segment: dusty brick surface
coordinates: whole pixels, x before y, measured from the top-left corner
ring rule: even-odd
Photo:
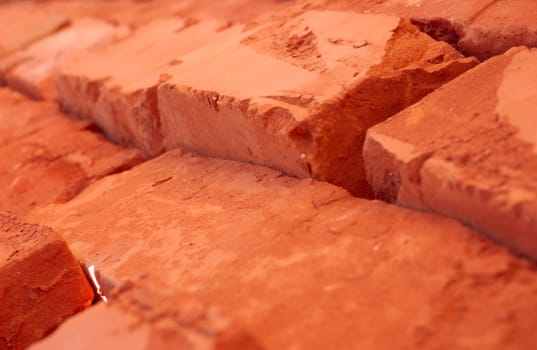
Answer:
[[[25,96],[6,88],[0,88],[0,146],[4,146],[25,136],[28,136],[41,129],[46,128],[49,124],[48,118],[43,118],[42,115],[53,115],[58,113],[58,109],[56,105],[49,103],[42,103],[38,104],[32,102]]]
[[[50,229],[40,226],[21,223],[12,216],[0,212],[0,349],[24,349],[33,342],[47,335],[65,319],[89,306],[93,298],[93,291],[86,279],[78,263],[63,240]]]
[[[0,30],[0,59],[16,51],[25,47],[33,42],[46,36],[52,33],[68,23],[68,18],[60,14],[51,13],[40,8],[37,4],[30,2],[9,2],[5,3],[0,3],[0,23],[2,23]],[[32,13],[32,21],[27,20],[27,15]],[[0,86],[2,81],[0,77]]]
[[[126,40],[89,55],[62,70],[58,84],[59,99],[62,106],[72,113],[95,120],[111,139],[124,145],[136,145],[150,155],[155,155],[162,151],[162,140],[160,133],[157,100],[157,85],[161,74],[168,66],[182,63],[180,57],[212,40],[220,41],[230,31],[237,31],[238,29],[219,30],[225,28],[226,23],[219,21],[207,21],[197,24],[186,21],[180,18],[169,18],[153,22],[141,28]]]
[[[272,18],[277,14],[287,10],[288,6],[293,1],[269,0],[260,1],[242,0],[221,0],[217,2],[210,0],[184,0],[180,1],[172,0],[145,1],[131,0],[94,0],[90,1],[84,0],[52,0],[54,1],[39,2],[41,7],[53,13],[58,13],[73,19],[88,16],[104,19],[114,23],[124,24],[136,28],[143,26],[154,20],[166,18],[170,16],[179,16],[196,20],[217,19],[237,23],[245,23],[261,21]]]
[[[139,3],[134,6],[128,6],[122,12],[118,13],[118,17],[129,22],[134,26],[140,26],[145,24],[150,20],[161,18],[172,15],[179,16],[196,20],[223,20],[230,23],[239,23],[262,22],[286,11],[289,1],[273,0],[258,1],[244,0],[222,0],[217,2],[210,0],[188,0],[184,1],[164,0],[160,0],[157,2]]]
[[[61,326],[52,336],[31,347],[32,350],[61,349],[93,349],[97,348],[102,350],[133,349],[161,350],[166,349],[218,350],[261,349],[252,337],[246,333],[217,308],[199,302],[192,295],[180,294],[170,290],[167,285],[160,285],[149,279],[145,279],[141,284],[130,286],[127,291],[123,291],[109,303],[102,303],[74,317]]]
[[[333,1],[317,0],[298,1],[301,6],[352,10],[362,12],[385,13],[411,18],[423,31],[440,40],[444,40],[453,44],[464,53],[482,59],[486,59],[504,52],[513,47],[524,45],[530,47],[537,47],[537,2],[530,0],[511,0],[507,1],[483,0],[470,0],[459,2],[448,0],[350,0]]]
[[[71,119],[59,112],[56,105],[48,102],[35,102],[6,89],[0,89],[0,159],[0,201],[0,210],[13,212],[19,216],[31,208],[49,203],[66,201],[72,198],[91,182],[108,174],[127,169],[143,160],[141,153],[137,150],[124,148],[111,144],[95,131],[95,127],[90,123]]]
[[[299,177],[313,177],[335,183],[358,195],[367,196],[370,192],[364,173],[360,151],[367,128],[385,119],[476,64],[475,59],[463,58],[447,44],[434,41],[408,22],[397,17],[328,11],[310,11],[296,17],[276,22],[249,33],[241,33],[234,41],[193,53],[184,59],[185,63],[166,69],[167,80],[159,86],[158,97],[162,134],[166,150],[178,147],[208,155],[267,165]]]
[[[535,121],[535,111],[537,107],[537,92],[534,81],[537,76],[537,51],[519,47],[490,60],[473,69],[388,121],[373,128],[369,131],[364,151],[364,155],[369,179],[377,196],[406,206],[433,211],[457,218],[478,228],[519,251],[537,258],[537,129]]]
[[[118,281],[136,280],[144,274],[164,281],[168,289],[193,294],[201,301],[216,306],[231,317],[263,347],[270,349],[292,348],[305,349],[348,348],[350,342],[357,348],[387,349],[452,348],[529,349],[537,341],[534,327],[537,317],[531,310],[537,306],[537,272],[533,266],[454,221],[389,205],[385,203],[354,198],[345,191],[330,184],[287,177],[269,169],[236,162],[196,157],[172,151],[125,172],[99,180],[67,204],[50,206],[31,213],[27,220],[48,223],[64,236],[75,252],[97,266],[103,274]]]
[[[20,91],[36,99],[53,99],[56,95],[56,74],[59,68],[70,61],[86,54],[90,51],[122,38],[128,34],[128,29],[123,27],[117,27],[106,22],[90,18],[81,18],[63,29],[42,39],[35,42],[23,50],[20,50],[0,61],[0,79],[12,88]]]
[[[481,58],[487,58],[501,54],[513,47],[520,46],[537,47],[537,2],[529,0],[512,0],[508,1],[492,1],[485,7],[471,18],[471,23],[466,29],[458,44],[458,45],[464,52],[477,55]]]
[[[88,305],[93,294],[70,250],[96,268],[109,300],[75,316],[34,348],[175,349],[449,349],[531,350],[536,343],[537,271],[535,263],[515,254],[497,241],[533,259],[537,258],[537,128],[533,117],[537,108],[537,52],[517,45],[537,46],[537,2],[530,0],[317,0],[230,0],[0,1],[0,83],[35,98],[60,99],[40,103],[7,89],[0,89],[0,349],[23,348],[51,332],[60,322]],[[61,236],[44,227],[21,223],[1,210],[11,211],[31,222],[52,226]],[[382,199],[397,205],[355,198],[351,194]],[[202,158],[176,148],[225,159]],[[139,166],[146,156],[154,156],[172,150]],[[142,150],[127,149],[115,144],[134,146]],[[60,108],[82,120],[70,119]]]

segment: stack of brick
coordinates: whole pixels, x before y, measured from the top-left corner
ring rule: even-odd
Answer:
[[[536,315],[527,311],[537,307],[537,270],[534,264],[480,235],[475,229],[532,258],[537,258],[537,130],[532,119],[537,106],[537,52],[516,45],[537,46],[537,4],[530,0],[452,2],[447,0],[310,0],[253,2],[249,0],[117,1],[0,1],[0,22],[14,24],[0,27],[0,86],[0,133],[0,211],[9,211],[29,222],[50,226],[55,230],[19,222],[9,214],[0,214],[0,349],[22,349],[47,335],[69,316],[88,307],[95,295],[74,256],[99,269],[90,283],[99,283],[109,300],[74,316],[34,348],[175,349],[304,349],[349,348],[528,349],[537,344]],[[400,206],[351,196],[379,198]]]
[[[399,111],[476,64],[476,59],[463,57],[447,44],[433,40],[408,22],[397,17],[325,11],[311,11],[289,19],[272,21],[257,27],[234,26],[221,28],[211,22],[205,22],[180,30],[181,23],[161,22],[142,28],[128,40],[88,56],[65,68],[60,75],[58,93],[61,104],[71,112],[94,119],[115,142],[138,146],[151,156],[178,147],[207,155],[252,162],[269,166],[299,177],[313,177],[341,185],[355,194],[366,196],[371,194],[365,178],[361,156],[361,149],[366,129]],[[135,55],[140,59],[125,65],[124,57]]]

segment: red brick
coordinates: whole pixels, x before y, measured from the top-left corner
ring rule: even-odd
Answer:
[[[3,25],[0,28],[0,59],[52,33],[68,23],[68,18],[60,14],[51,13],[40,8],[37,4],[30,2],[10,2],[6,3],[0,3],[0,21]],[[0,84],[2,79],[0,77]]]
[[[125,36],[129,31],[125,28],[117,27],[106,22],[90,18],[83,18],[74,22],[66,28],[35,42],[28,47],[13,54],[0,61],[0,77],[11,87],[29,95],[36,99],[53,99],[56,95],[56,73],[61,66],[78,57],[83,56],[92,50],[110,43]]]
[[[144,280],[142,284],[121,294],[108,303],[102,303],[72,318],[65,323],[50,337],[34,345],[31,349],[37,350],[56,349],[98,349],[102,350],[131,349],[149,349],[154,350],[173,349],[218,350],[261,349],[250,336],[243,331],[217,308],[198,302],[193,296],[169,292],[167,286],[156,284],[150,280]]]
[[[168,79],[159,86],[158,103],[165,150],[179,147],[207,155],[267,165],[299,177],[313,177],[340,185],[358,195],[367,196],[371,193],[365,177],[360,151],[367,128],[389,117],[476,64],[473,58],[463,58],[447,44],[434,41],[405,20],[385,15],[365,15],[348,12],[310,11],[289,21],[278,21],[248,33],[240,33],[232,41],[190,54],[183,64],[169,68],[166,72]]]
[[[73,256],[65,242],[49,228],[22,223],[9,215],[0,212],[0,295],[2,301],[0,307],[0,349],[23,349],[32,343],[44,337],[68,317],[89,306],[93,298],[93,292],[84,275],[77,260]]]
[[[513,47],[520,46],[537,47],[537,3],[533,0],[511,0],[507,1],[469,0],[456,2],[449,0],[386,0],[382,1],[370,0],[339,1],[313,0],[302,1],[312,7],[346,9],[392,14],[410,18],[427,33],[440,40],[445,40],[451,43],[467,55],[475,56],[481,59],[486,59],[504,52]]]
[[[512,0],[508,1],[496,1],[490,2],[488,6],[471,18],[471,23],[466,29],[458,45],[466,53],[477,55],[481,58],[486,58],[503,53],[509,49],[518,46],[537,47],[537,2],[530,0]]]
[[[537,315],[528,311],[537,307],[537,271],[535,267],[453,220],[400,208],[381,202],[354,198],[338,187],[308,179],[291,178],[269,169],[242,163],[183,155],[178,151],[172,151],[125,172],[102,179],[68,203],[46,207],[28,215],[28,220],[48,223],[64,236],[77,254],[98,267],[103,275],[118,281],[136,281],[143,275],[162,281],[165,291],[192,294],[199,300],[220,309],[267,349],[348,349],[350,345],[362,349],[473,348],[500,349],[530,349],[537,341],[535,330]]]
[[[276,13],[286,10],[292,2],[277,0],[254,1],[248,0],[221,0],[217,2],[210,0],[184,0],[180,1],[172,0],[145,1],[129,0],[94,0],[90,1],[82,0],[49,0],[41,6],[52,12],[61,13],[74,18],[85,16],[97,17],[118,23],[126,24],[136,28],[145,25],[151,21],[172,16],[180,16],[197,20],[216,19],[233,22],[246,23],[260,21],[273,17]]]
[[[95,131],[91,123],[74,120],[59,112],[56,105],[48,102],[35,102],[3,88],[0,92],[0,123],[6,127],[0,127],[0,189],[0,210],[12,212],[19,215],[24,214],[28,209],[50,203],[69,200],[91,182],[109,174],[129,168],[144,159],[138,150],[124,148],[111,144]]]
[[[221,22],[209,21],[196,24],[188,23],[178,18],[170,18],[151,23],[135,32],[131,37],[117,44],[91,54],[62,70],[58,85],[60,102],[70,112],[93,119],[107,134],[114,141],[127,145],[136,145],[149,154],[157,154],[162,150],[159,126],[156,90],[160,75],[168,65],[181,64],[180,55],[187,53],[204,44],[209,40],[218,40],[227,32],[215,33],[225,24]]]
[[[373,128],[368,133],[364,154],[368,177],[377,196],[410,207],[438,212],[455,218],[474,226],[527,255],[537,259],[537,130],[534,116],[537,108],[537,91],[534,86],[537,75],[537,50],[515,48],[503,55],[491,59],[463,75],[388,121]]]
[[[29,102],[28,98],[7,88],[0,88],[0,147],[33,133],[48,126],[49,122],[47,118],[43,118],[42,115],[58,114],[57,106],[51,103],[38,104]]]

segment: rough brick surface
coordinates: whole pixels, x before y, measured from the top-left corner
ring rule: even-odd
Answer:
[[[65,242],[49,228],[21,223],[12,216],[0,212],[0,349],[24,349],[33,342],[40,339],[49,333],[65,319],[90,305],[93,298],[93,292],[84,275],[77,260],[73,256]]]
[[[485,7],[471,18],[471,23],[466,29],[458,44],[461,50],[467,53],[477,55],[481,58],[487,58],[501,54],[511,48],[518,46],[537,47],[537,2],[530,0],[512,0],[508,1],[492,1]]]
[[[180,56],[193,50],[211,40],[220,40],[227,31],[216,33],[226,24],[218,21],[208,21],[197,24],[189,23],[179,18],[170,18],[156,21],[141,28],[130,37],[122,42],[89,55],[62,70],[58,84],[59,98],[62,105],[72,113],[95,120],[111,139],[122,144],[138,146],[148,154],[157,154],[162,150],[159,124],[156,89],[161,74],[168,66],[181,63]]]
[[[128,25],[135,28],[143,26],[156,19],[161,19],[171,16],[179,16],[196,20],[217,19],[237,23],[245,23],[261,21],[271,18],[281,11],[285,11],[291,2],[278,0],[253,1],[249,0],[221,0],[217,2],[210,0],[156,0],[150,1],[128,0],[94,0],[90,1],[84,0],[49,0],[39,4],[52,13],[59,13],[72,18],[77,18],[88,16],[104,19],[116,23]]]
[[[300,177],[313,177],[341,185],[355,194],[366,196],[370,193],[362,166],[361,149],[367,128],[385,119],[476,64],[475,59],[463,58],[447,44],[434,41],[408,22],[397,17],[326,11],[311,11],[290,20],[277,21],[249,34],[242,33],[233,41],[191,54],[182,64],[169,68],[166,73],[169,79],[159,87],[158,98],[164,147],[169,150],[178,147],[208,155],[263,164]]]
[[[537,47],[537,2],[530,0],[511,0],[507,1],[489,0],[468,0],[461,2],[456,2],[449,0],[340,0],[306,0],[299,2],[303,6],[341,9],[390,14],[411,18],[423,31],[440,40],[444,40],[452,44],[466,54],[485,59],[502,53],[513,47],[524,45],[530,47]]]
[[[271,170],[243,163],[195,157],[172,151],[127,171],[98,181],[67,204],[50,206],[31,213],[28,220],[48,223],[64,235],[75,252],[97,266],[105,276],[118,280],[137,280],[140,275],[150,275],[163,281],[169,290],[190,293],[228,314],[266,349],[348,349],[350,341],[355,348],[372,349],[460,348],[513,349],[531,348],[537,341],[534,329],[537,315],[528,311],[537,307],[537,272],[533,266],[454,221],[393,206],[380,202],[353,198],[345,191],[329,184],[287,177]]]
[[[60,14],[51,13],[42,9],[32,2],[22,2],[0,3],[0,23],[2,23],[0,30],[0,59],[30,44],[36,40],[40,39],[52,33],[68,23],[68,18]],[[32,19],[27,21],[27,15],[32,13]],[[0,86],[3,80],[0,77]]]
[[[36,99],[53,99],[56,95],[56,73],[60,67],[79,56],[83,56],[92,50],[110,43],[125,36],[128,32],[127,28],[117,27],[106,22],[90,18],[83,18],[74,22],[66,28],[35,42],[24,50],[20,50],[0,61],[0,80],[4,80],[7,85]]]
[[[430,210],[454,217],[475,226],[501,241],[537,259],[537,125],[534,120],[537,107],[537,90],[534,83],[537,78],[537,50],[517,48],[482,64],[386,122],[371,129],[367,138],[364,154],[368,177],[377,196],[404,205],[424,210]]]
[[[177,349],[194,350],[249,350],[261,349],[249,335],[243,331],[218,309],[199,302],[193,296],[172,291],[165,285],[160,285],[149,279],[145,279],[142,283],[131,287],[107,304],[102,303],[70,319],[51,336],[32,347],[33,350],[62,349],[89,349],[111,350],[122,349],[173,350]]]
[[[58,107],[51,103],[36,103],[32,102],[25,96],[6,88],[0,88],[0,147],[22,138],[48,126],[50,122],[42,115],[53,115],[58,113]]]
[[[54,104],[46,102],[35,102],[6,89],[0,89],[0,183],[0,210],[13,212],[18,215],[23,214],[31,208],[49,203],[67,201],[81,191],[87,184],[108,174],[127,169],[140,162],[143,158],[138,150],[122,148],[110,143],[94,130],[95,126],[90,123],[73,120],[59,112]]]

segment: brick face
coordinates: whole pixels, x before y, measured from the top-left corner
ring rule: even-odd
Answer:
[[[4,24],[0,30],[0,59],[5,57],[54,32],[68,23],[68,17],[61,14],[51,13],[41,8],[36,4],[31,2],[17,3],[12,2],[0,4],[0,23]],[[25,20],[29,13],[32,13],[32,21]],[[0,77],[0,86],[3,80]]]
[[[21,216],[30,209],[50,203],[66,201],[74,197],[90,183],[108,174],[129,168],[143,160],[141,153],[133,149],[125,149],[110,143],[92,129],[91,123],[70,119],[61,113],[55,104],[47,102],[35,102],[3,88],[0,92],[0,120],[2,124],[0,128],[0,186],[3,190],[0,194],[0,210],[12,212]]]
[[[96,183],[67,204],[44,208],[29,215],[27,220],[49,223],[71,243],[76,254],[99,267],[102,274],[118,281],[136,281],[146,275],[164,282],[168,291],[191,293],[200,301],[215,306],[231,317],[263,347],[274,349],[289,347],[309,349],[346,348],[350,341],[359,348],[383,349],[428,347],[440,343],[446,349],[464,347],[464,343],[485,344],[488,349],[523,348],[536,341],[532,329],[536,315],[526,312],[536,304],[537,278],[533,266],[455,221],[378,202],[351,197],[346,191],[326,183],[288,177],[269,169],[242,163],[199,157],[172,151],[121,174],[110,176]]]
[[[156,88],[161,74],[170,65],[181,64],[181,55],[189,53],[212,39],[216,40],[226,33],[216,33],[226,23],[218,21],[210,21],[194,24],[179,18],[170,18],[153,22],[141,28],[130,37],[116,45],[98,51],[85,57],[62,70],[58,82],[59,99],[62,106],[72,113],[95,121],[113,141],[126,145],[137,146],[150,155],[155,155],[162,151],[162,140],[159,127],[159,110],[157,104]],[[134,59],[126,60],[126,56]]]
[[[389,121],[376,126],[369,131],[364,152],[369,179],[377,195],[406,206],[433,211],[457,218],[483,230],[495,238],[532,257],[537,257],[537,247],[535,243],[537,198],[535,194],[537,189],[536,134],[533,111],[537,105],[536,90],[532,87],[537,55],[535,50],[517,48],[487,61],[393,118]]]
[[[200,302],[191,294],[170,292],[168,286],[149,279],[144,279],[142,283],[129,285],[128,289],[123,291],[108,304],[102,303],[72,318],[50,337],[34,345],[31,349],[38,350],[65,348],[114,350],[119,347],[133,349],[182,349],[213,350],[262,349],[253,338],[217,308]]]
[[[537,24],[535,20],[537,13],[537,3],[532,0],[493,1],[487,0],[469,0],[462,2],[455,2],[448,0],[427,0],[409,1],[405,0],[373,1],[364,0],[348,1],[305,0],[304,3],[313,8],[328,8],[388,14],[409,18],[425,32],[435,38],[449,42],[466,55],[475,56],[482,60],[501,54],[513,47],[520,46],[537,47]]]
[[[49,228],[22,223],[11,215],[0,213],[0,294],[2,298],[0,309],[0,349],[24,349],[33,342],[46,336],[66,318],[89,306],[93,298],[93,292],[84,275],[77,260],[73,256],[65,242]]]
[[[56,95],[56,74],[59,69],[70,61],[82,56],[99,47],[104,46],[122,38],[128,34],[128,29],[124,27],[118,27],[103,21],[89,18],[82,18],[72,23],[67,27],[33,43],[23,50],[18,51],[0,61],[0,79],[12,88],[20,91],[36,99],[54,99]]]

